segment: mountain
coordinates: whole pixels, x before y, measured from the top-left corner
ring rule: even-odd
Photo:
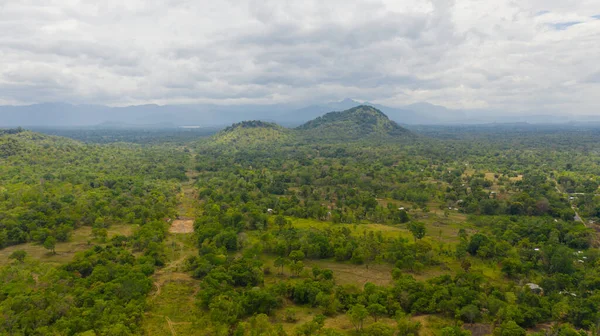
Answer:
[[[300,124],[316,118],[326,113],[333,111],[343,111],[363,104],[357,101],[347,98],[338,102],[331,102],[323,104],[312,105],[291,111],[277,117],[277,121],[281,123],[292,123]]]
[[[268,122],[254,120],[240,122],[226,128],[209,139],[205,143],[211,146],[246,147],[265,146],[284,142],[292,137],[292,131],[279,125]]]
[[[62,103],[46,103],[23,106],[0,106],[0,127],[76,127],[101,125],[105,123],[127,125],[152,125],[152,127],[192,126],[209,127],[221,127],[245,120],[266,120],[290,127],[300,125],[331,111],[343,111],[361,105],[371,106],[385,113],[390,119],[402,124],[471,124],[497,122],[518,122],[551,123],[594,120],[600,121],[597,116],[592,117],[552,114],[542,111],[532,111],[507,113],[501,110],[482,109],[478,110],[457,110],[424,102],[402,106],[393,107],[367,102],[360,102],[350,99],[345,99],[340,101],[304,106],[297,104],[261,104],[228,105],[206,104],[171,105],[138,105],[119,107],[113,107],[98,105],[77,105]]]
[[[307,120],[316,118],[330,111],[341,111],[362,105],[374,107],[387,115],[390,119],[402,124],[431,124],[448,123],[467,122],[467,117],[464,111],[458,110],[452,110],[445,107],[424,102],[417,103],[398,107],[393,107],[367,102],[363,103],[347,98],[342,101],[310,106],[296,110],[276,118],[277,122],[286,122],[291,123],[306,122]]]
[[[338,112],[331,112],[308,122],[298,127],[297,129],[311,138],[333,138],[342,140],[347,139],[360,139],[372,137],[385,137],[406,135],[410,133],[405,129],[399,126],[396,122],[392,121],[381,111],[371,106],[365,105],[361,105],[344,111]]]
[[[76,127],[101,125],[106,123],[113,124],[136,125],[163,125],[167,127],[178,126],[222,126],[241,121],[253,119],[274,120],[276,116],[297,109],[297,105],[217,105],[209,104],[187,105],[137,105],[121,107],[113,107],[98,105],[76,105],[60,103],[44,103],[24,106],[0,106],[0,127],[15,127],[19,126],[28,127],[36,126],[51,127]]]

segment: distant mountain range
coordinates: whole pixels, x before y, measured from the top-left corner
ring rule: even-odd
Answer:
[[[296,126],[318,117],[328,112],[345,110],[361,105],[372,106],[382,111],[392,120],[402,124],[469,124],[497,122],[502,123],[522,122],[539,123],[561,123],[578,121],[587,122],[591,121],[600,122],[600,118],[590,117],[574,117],[536,114],[508,114],[490,110],[456,110],[427,103],[420,103],[397,107],[392,107],[347,99],[340,101],[301,107],[289,104],[257,105],[223,105],[207,104],[185,105],[141,105],[122,107],[111,107],[99,105],[75,105],[63,103],[47,103],[24,106],[0,106],[0,127],[30,126],[69,127],[95,126],[101,128],[138,127],[162,127],[195,126],[208,127],[223,126],[246,120],[261,120],[275,122],[285,126]]]

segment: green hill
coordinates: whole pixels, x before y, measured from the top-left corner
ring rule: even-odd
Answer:
[[[0,158],[6,158],[21,155],[27,155],[36,157],[41,154],[46,155],[54,155],[59,154],[65,151],[70,151],[83,145],[76,141],[61,137],[51,136],[20,129],[0,129]]]
[[[274,144],[280,144],[291,138],[292,134],[290,130],[276,124],[262,121],[252,120],[254,121],[244,121],[239,123],[233,124],[209,139],[205,144],[215,146],[228,146],[236,148],[249,147],[262,147]]]
[[[296,128],[312,138],[341,139],[339,140],[374,138],[400,136],[409,134],[409,131],[401,127],[396,122],[392,121],[382,112],[370,106],[363,105],[345,111],[337,112],[331,112],[308,122]]]

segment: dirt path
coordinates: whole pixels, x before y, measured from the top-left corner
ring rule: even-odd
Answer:
[[[161,294],[161,288],[165,282],[179,280],[192,280],[191,276],[180,271],[180,267],[188,257],[196,254],[196,249],[192,246],[186,246],[186,240],[182,241],[178,241],[186,238],[182,237],[175,237],[175,241],[177,245],[177,249],[181,252],[178,258],[171,261],[164,267],[155,272],[154,277],[154,286],[156,287],[156,291],[151,296],[153,299]]]
[[[168,316],[165,316],[165,318],[167,322],[172,335],[175,336],[176,336],[176,333],[173,327],[173,323],[172,322]]]
[[[162,290],[165,284],[172,282],[183,281],[190,282],[191,286],[195,280],[188,274],[183,271],[183,266],[187,258],[198,253],[193,236],[194,228],[194,219],[197,215],[198,203],[197,191],[194,185],[198,174],[193,168],[195,154],[190,154],[190,158],[186,175],[189,180],[181,184],[181,191],[178,197],[178,214],[177,219],[173,220],[169,229],[169,235],[167,239],[164,243],[166,248],[169,259],[165,266],[155,272],[153,276],[153,284],[156,290],[150,295],[149,300],[153,302],[160,301],[164,299],[161,295],[169,295],[169,291],[166,292]],[[156,316],[164,319],[172,336],[177,335],[174,325],[189,325],[193,322],[173,322],[169,316],[165,315],[158,315],[147,311],[147,316]],[[194,296],[191,298],[193,303]]]
[[[174,233],[192,233],[194,229],[193,227],[194,221],[197,215],[198,207],[198,194],[194,185],[197,179],[198,173],[194,168],[195,154],[191,153],[190,156],[186,173],[188,180],[182,183],[180,186],[181,191],[178,196],[177,218],[172,221],[169,232]]]

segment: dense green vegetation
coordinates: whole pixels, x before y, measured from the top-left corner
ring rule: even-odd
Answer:
[[[359,106],[342,112],[332,112],[299,126],[297,129],[305,132],[311,138],[327,139],[336,141],[348,139],[363,139],[367,137],[374,137],[385,138],[389,136],[398,136],[407,135],[408,131],[389,119],[387,116],[380,111],[370,106]]]
[[[135,128],[119,127],[110,128],[98,126],[99,127],[77,128],[34,128],[31,130],[49,135],[62,136],[78,140],[87,143],[107,143],[124,142],[142,144],[151,144],[158,145],[167,143],[170,144],[182,144],[196,140],[201,137],[208,137],[218,132],[219,128],[214,127],[196,128],[149,128],[139,127]]]
[[[600,218],[598,133],[590,129],[583,134],[563,128],[495,127],[420,127],[405,131],[373,108],[360,108],[328,114],[294,130],[259,121],[238,123],[208,138],[162,142],[102,144],[85,143],[18,129],[0,132],[0,247],[10,251],[0,264],[0,335],[129,335],[133,334],[260,335],[598,335],[600,318],[600,256],[595,229]],[[50,257],[85,228],[92,228],[84,250],[56,264],[28,253],[30,246],[43,246]],[[167,229],[175,217],[196,214],[193,234],[171,233]],[[133,226],[130,235],[106,233],[113,226]],[[100,142],[111,142],[109,133]]]

